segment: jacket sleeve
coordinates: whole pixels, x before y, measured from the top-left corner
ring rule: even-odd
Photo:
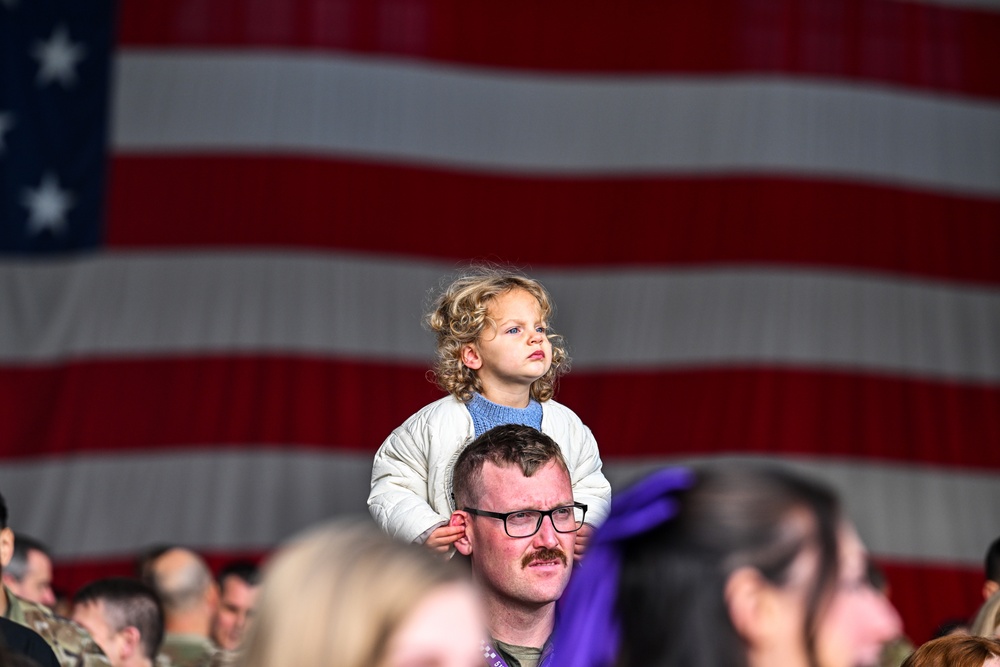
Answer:
[[[389,435],[377,452],[373,463],[370,494],[368,498],[369,511],[378,525],[392,537],[408,542],[414,542],[421,538],[426,539],[431,530],[450,519],[437,513],[429,505],[430,491],[428,487],[428,465],[423,421],[412,417]]]
[[[608,517],[611,500],[611,485],[602,472],[603,465],[595,439],[590,429],[582,423],[578,423],[577,438],[574,438],[574,456],[570,457],[570,471],[575,501],[586,504],[588,508],[585,522],[597,527]]]

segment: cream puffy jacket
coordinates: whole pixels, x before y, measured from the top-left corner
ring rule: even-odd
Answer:
[[[451,490],[452,468],[460,452],[474,437],[473,420],[465,404],[450,395],[424,407],[392,432],[377,451],[373,465],[368,507],[377,524],[393,537],[409,542],[426,539],[432,529],[448,521],[454,509]],[[553,400],[543,402],[542,431],[560,445],[570,473],[575,501],[588,505],[587,524],[598,525],[608,516],[612,488],[602,472],[602,463],[594,436],[573,411]]]

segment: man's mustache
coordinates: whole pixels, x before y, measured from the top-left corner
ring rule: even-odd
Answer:
[[[556,560],[560,561],[564,566],[568,566],[568,560],[564,552],[560,549],[543,548],[525,556],[522,560],[522,568],[526,568],[536,562],[542,562]]]

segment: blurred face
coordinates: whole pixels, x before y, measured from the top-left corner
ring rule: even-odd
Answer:
[[[73,610],[72,619],[84,628],[108,657],[113,667],[117,667],[120,663],[120,633],[115,632],[108,623],[105,617],[103,601],[78,603]]]
[[[827,604],[820,611],[815,645],[816,663],[819,667],[877,667],[884,644],[903,633],[899,615],[886,598],[869,583],[867,572],[867,554],[853,527],[845,522],[839,532],[839,574]],[[808,666],[809,662],[804,637],[807,595],[816,575],[819,555],[814,551],[807,551],[801,554],[790,570],[789,580],[777,593],[781,608],[783,628],[775,635],[788,638],[791,643],[781,647],[782,664]]]
[[[826,667],[852,667],[860,665],[878,665],[881,651],[885,643],[902,634],[902,622],[895,609],[884,595],[870,584],[867,573],[867,554],[853,526],[843,524],[839,536],[840,573],[833,597],[820,622],[816,648],[820,664]]]
[[[239,647],[245,632],[248,622],[252,618],[258,592],[258,587],[249,585],[239,577],[231,575],[225,578],[222,586],[220,603],[213,626],[212,637],[218,646],[227,650],[233,650]]]
[[[545,516],[538,532],[527,538],[512,538],[506,534],[503,521],[492,517],[467,515],[466,535],[471,546],[472,566],[475,577],[488,597],[517,606],[537,607],[552,603],[560,597],[568,582],[574,553],[575,533],[556,533],[550,518]],[[498,467],[487,461],[483,470],[483,485],[477,509],[503,513],[526,509],[545,510],[572,504],[573,498],[569,476],[564,468],[556,462],[551,462],[526,478],[518,466]]]
[[[15,594],[27,600],[41,604],[51,608],[55,605],[56,600],[52,587],[52,565],[50,559],[43,552],[32,549],[27,552],[27,565],[25,574],[21,582],[12,582],[8,581],[8,585]]]
[[[542,308],[536,298],[528,292],[519,289],[497,296],[488,308],[488,315],[496,324],[496,328],[487,327],[476,343],[465,347],[463,360],[466,365],[475,370],[482,383],[484,396],[496,402],[503,402],[504,395],[510,393],[524,393],[533,382],[544,375],[551,368],[552,356],[551,343],[546,334],[546,323],[543,319]]]
[[[387,648],[383,667],[480,667],[484,664],[479,642],[486,634],[484,622],[477,598],[471,586],[463,583],[454,583],[442,586],[428,595],[392,635]]]

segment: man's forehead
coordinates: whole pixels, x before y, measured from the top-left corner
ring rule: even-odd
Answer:
[[[35,551],[30,551],[26,560],[22,583],[27,583],[47,585],[51,582],[53,572],[51,563],[48,557],[44,553]]]
[[[96,618],[103,619],[105,611],[104,599],[97,598],[82,601],[74,604],[72,615],[74,620],[77,620],[77,617],[89,620]]]
[[[572,489],[568,473],[557,461],[550,461],[527,477],[518,465],[498,466],[489,461],[484,463],[482,479],[483,487],[480,496],[481,500],[508,505],[517,505],[517,508],[529,508],[534,505],[573,502]]]
[[[35,549],[28,549],[26,560],[29,567],[36,567],[49,568],[51,564],[49,557],[42,551]]]

